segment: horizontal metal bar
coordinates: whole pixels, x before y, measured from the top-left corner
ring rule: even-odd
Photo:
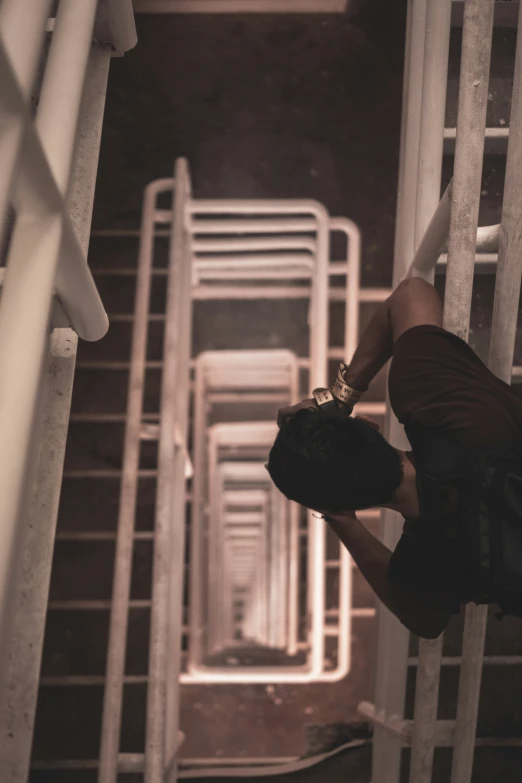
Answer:
[[[518,655],[483,655],[483,664],[501,666],[522,665],[522,656]],[[443,656],[441,659],[441,666],[460,666],[462,662],[462,656]],[[408,658],[408,666],[418,666],[418,656],[413,656]]]
[[[475,257],[475,274],[490,274],[495,272],[498,256],[496,252],[477,253]],[[442,253],[435,269],[436,273],[446,272],[447,262],[447,253]]]
[[[178,763],[180,768],[187,767],[200,767],[203,769],[206,767],[223,766],[240,767],[246,764],[248,767],[267,767],[278,764],[289,763],[299,761],[301,757],[268,757],[258,758],[254,757],[232,758],[219,757],[217,765],[215,758],[190,759],[188,758],[180,759]]]
[[[70,416],[70,422],[79,423],[123,423],[127,420],[126,413],[77,413]],[[149,413],[143,415],[143,421],[156,423],[159,419],[159,413]],[[105,368],[90,368],[103,370]]]
[[[259,266],[272,270],[279,267],[289,268],[297,266],[310,274],[315,266],[315,260],[310,252],[280,252],[266,253],[252,252],[246,255],[240,253],[226,254],[195,255],[194,262],[196,269],[199,273],[215,271],[218,276],[224,269],[245,270],[251,267]],[[346,272],[347,264],[338,262],[334,269],[341,265]]]
[[[235,257],[225,256],[216,256],[199,258],[195,259],[195,269],[200,279],[209,278],[214,280],[247,279],[247,276],[255,279],[258,273],[266,274],[272,278],[289,278],[304,279],[312,277],[314,264],[310,260],[283,254],[276,255],[270,256],[251,255],[247,258],[239,255]],[[95,277],[135,277],[137,273],[137,267],[94,267],[92,271]],[[328,266],[328,275],[345,277],[348,273],[348,264],[343,261],[332,261]],[[152,277],[162,278],[167,276],[168,268],[156,268],[151,271]]]
[[[195,768],[201,768],[203,775],[206,767],[213,767],[222,768],[229,767],[262,768],[299,761],[301,757],[294,757],[236,758],[221,757],[219,758],[183,758],[178,761],[178,769],[182,772],[184,768],[191,770]],[[98,759],[73,759],[70,760],[32,761],[31,769],[38,771],[82,770],[97,769],[99,764]],[[143,760],[143,754],[119,754],[118,761],[118,772],[125,772],[129,770],[130,762],[139,759]],[[131,769],[136,770],[134,762]]]
[[[286,251],[304,250],[315,254],[317,247],[316,239],[308,237],[277,237],[245,238],[238,236],[226,239],[221,238],[217,239],[192,239],[191,245],[192,253],[213,254],[249,252]]]
[[[105,675],[65,675],[63,676],[42,676],[40,679],[40,687],[64,687],[105,685]],[[123,684],[146,684],[148,681],[148,675],[125,675],[123,678]]]
[[[116,540],[116,531],[61,531],[56,534],[56,541],[111,541]],[[154,531],[135,531],[133,536],[134,540],[154,540]]]
[[[108,238],[119,238],[134,237],[139,238],[141,235],[141,229],[93,229],[91,232],[91,237]],[[159,229],[153,232],[153,237],[170,237],[170,231],[166,229]]]
[[[372,607],[364,608],[355,608],[351,609],[351,615],[352,619],[365,618],[374,617],[376,614],[376,607]]]
[[[506,126],[502,127],[488,127],[485,131],[484,155],[506,155],[507,151],[507,146],[509,135],[509,127]],[[443,150],[446,155],[455,155],[456,128],[452,127],[444,129],[444,143]]]
[[[232,235],[239,234],[248,235],[299,234],[311,234],[317,231],[318,225],[316,219],[305,218],[297,219],[287,218],[255,219],[248,219],[215,220],[205,219],[191,220],[190,231],[193,236],[212,235]]]
[[[58,600],[50,601],[48,605],[48,610],[60,611],[64,610],[79,611],[111,610],[111,599],[85,600],[70,600]],[[152,602],[148,599],[135,599],[128,602],[131,609],[139,609],[150,608]]]
[[[99,360],[85,360],[83,361],[78,361],[76,365],[77,369],[114,371],[125,370],[129,370],[131,366],[131,361]],[[163,361],[147,361],[145,364],[146,369],[162,369],[163,365]]]
[[[65,478],[121,478],[122,471],[118,469],[74,469],[64,471],[63,476]],[[155,478],[157,475],[157,470],[147,469],[137,471],[138,478]]]
[[[411,745],[413,726],[413,720],[404,720],[396,716],[386,716],[382,710],[376,714],[374,703],[363,701],[357,706],[357,712],[375,725],[398,737],[407,745]],[[453,747],[454,737],[455,720],[437,720],[434,742],[435,747]],[[505,738],[501,737],[475,737],[475,746],[490,747],[522,747],[522,737]]]
[[[339,637],[339,629],[338,627],[330,626],[325,626],[324,629],[324,636],[327,637]]]
[[[207,219],[200,216],[205,215],[245,215],[248,219],[261,218],[269,222],[273,219],[266,216],[290,216],[297,219],[306,220],[311,214],[314,218],[317,214],[328,217],[324,207],[319,202],[309,199],[232,199],[198,199],[187,202],[186,207],[191,216],[191,226],[195,223]]]
[[[244,13],[343,13],[347,6],[347,0],[134,0],[134,13],[164,13],[169,14],[182,13],[197,14],[201,13],[206,14],[227,13],[225,14]]]
[[[375,613],[375,606],[364,606],[362,607],[355,607],[350,610],[350,614],[354,617],[373,617]],[[336,620],[339,616],[339,609],[327,609],[324,614],[325,617],[330,617]],[[356,569],[357,567],[352,559],[352,563]]]

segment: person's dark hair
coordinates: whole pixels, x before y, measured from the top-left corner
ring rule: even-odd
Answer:
[[[381,434],[364,421],[353,418],[323,418],[315,408],[309,408],[298,411],[283,422],[269,454],[267,469],[276,487],[288,498],[310,509],[327,511],[333,513],[348,510],[355,511],[380,505],[389,501],[403,480],[403,466],[400,456]]]

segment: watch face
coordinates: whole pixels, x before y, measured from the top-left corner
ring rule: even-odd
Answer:
[[[316,401],[319,406],[323,405],[333,400],[333,397],[331,393],[328,389],[316,389],[313,393],[314,397]]]

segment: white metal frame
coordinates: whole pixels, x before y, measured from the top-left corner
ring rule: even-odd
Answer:
[[[277,624],[280,605],[285,615],[286,593],[279,593],[280,603],[273,602],[273,593],[280,583],[277,566],[281,563],[278,550],[272,551],[275,532],[287,526],[287,515],[282,504],[277,505],[273,502],[275,493],[267,480],[261,480],[256,487],[245,488],[240,482],[244,475],[244,465],[249,463],[243,463],[243,467],[237,469],[237,481],[225,492],[225,483],[222,471],[218,468],[211,485],[210,515],[216,514],[220,522],[220,536],[227,534],[228,517],[231,507],[243,507],[251,511],[256,508],[264,513],[264,528],[260,531],[266,537],[263,543],[267,548],[265,555],[270,576],[268,578],[266,589],[266,599],[268,618],[267,646],[275,646],[274,635]],[[219,589],[216,617],[227,616],[230,612],[230,603],[225,601],[223,595]],[[222,587],[228,576],[227,567],[231,570],[235,564],[226,562],[221,556],[218,561],[220,572],[218,579]],[[257,464],[258,474],[265,473],[262,462]],[[225,645],[223,639],[231,640],[221,634],[221,646]],[[228,467],[234,469],[234,463],[228,462]],[[219,634],[221,630],[219,619],[217,629]],[[252,481],[250,470],[247,478]],[[287,565],[283,559],[282,566]]]
[[[271,530],[286,526],[288,502],[282,498],[271,482],[264,466],[268,451],[274,439],[277,429],[273,422],[237,422],[226,424],[216,424],[209,429],[208,449],[209,453],[209,480],[210,486],[209,515],[222,530],[223,518],[227,516],[229,506],[241,504],[250,506],[254,500],[259,504],[263,503],[263,512],[265,521],[263,545],[268,545],[268,538]],[[270,682],[281,673],[282,669],[271,667],[257,671],[250,668],[246,670],[203,666],[189,659],[189,675],[192,680],[224,682],[251,682],[250,678],[255,676],[255,682],[263,681]],[[275,606],[275,617],[280,616],[279,608],[281,601],[287,602],[288,617],[297,602],[297,584],[294,589],[279,594],[279,605]],[[256,451],[263,458],[263,462],[243,462],[245,448],[251,457]],[[269,502],[276,497],[283,501],[279,505],[283,514],[271,514],[273,504]],[[268,583],[264,583],[266,612],[270,616],[270,600],[268,596]],[[209,592],[217,584],[213,566],[209,583]],[[208,604],[208,615],[219,614],[218,607]],[[247,482],[251,488],[231,491],[230,486],[237,487]],[[290,548],[286,568],[296,555]],[[267,631],[266,638],[267,644],[271,644],[271,633]],[[295,532],[297,544],[299,532],[297,528],[288,533]],[[251,487],[257,473],[256,489]],[[214,543],[211,549],[220,549]],[[219,461],[220,453],[225,461]],[[231,457],[236,458],[235,462],[230,461]],[[211,540],[219,540],[218,535]],[[259,488],[264,485],[264,490]]]
[[[263,462],[221,462],[216,471],[215,501],[211,499],[211,513],[224,514],[233,507],[248,505],[249,491],[263,489],[267,496],[267,501],[270,506],[270,542],[269,565],[271,566],[269,587],[270,593],[268,599],[270,603],[269,646],[276,648],[289,650],[290,635],[287,625],[290,614],[288,610],[289,592],[290,535],[289,505],[284,497],[275,487],[268,475]],[[214,502],[220,507],[214,512]]]
[[[0,639],[0,778],[11,783],[25,781],[28,773],[58,504],[68,424],[78,336],[89,341],[102,338],[109,323],[86,261],[97,163],[111,49],[117,37],[121,52],[137,43],[131,5],[129,1],[107,0],[105,7],[111,18],[100,33],[97,0],[61,0],[55,20],[48,20],[51,0],[3,0],[0,9],[0,214],[0,245],[6,244],[6,267],[0,269],[2,292],[0,307],[0,426],[1,452]],[[32,115],[31,97],[38,68],[43,65],[43,77],[35,120]],[[12,235],[5,237],[9,206],[17,209]],[[43,62],[44,39],[47,32],[52,32],[50,49]]]
[[[171,541],[177,541],[171,564],[166,564],[165,555],[155,554],[152,607],[153,629],[151,639],[146,753],[135,763],[146,771],[146,783],[158,782],[166,770],[168,776],[175,776],[177,747],[181,734],[177,726],[179,684],[187,675],[179,675],[181,618],[183,532],[181,532],[187,472],[186,424],[189,384],[184,373],[189,366],[189,306],[194,298],[233,297],[271,298],[284,295],[289,286],[272,285],[267,289],[236,279],[234,287],[207,286],[205,291],[197,281],[200,260],[240,251],[243,243],[245,271],[252,263],[252,251],[258,254],[270,243],[285,249],[304,240],[313,245],[307,252],[316,260],[312,267],[301,259],[300,279],[311,279],[311,287],[298,289],[297,296],[310,298],[311,358],[298,361],[309,372],[308,389],[325,384],[328,358],[338,357],[349,361],[358,342],[358,302],[364,298],[359,292],[360,241],[358,228],[347,219],[331,219],[321,205],[311,201],[207,201],[191,199],[187,163],[178,160],[175,178],[151,182],[145,193],[136,294],[132,354],[114,578],[106,678],[99,783],[114,783],[116,774],[128,764],[119,751],[119,739],[134,522],[139,461],[139,440],[156,436],[142,413],[143,389],[146,360],[147,323],[151,320],[148,304],[153,266],[153,244],[160,225],[176,223],[167,233],[171,238],[170,282],[178,259],[178,274],[182,274],[177,300],[165,322],[182,318],[185,353],[179,360],[180,345],[171,349],[182,375],[177,375],[175,363],[163,377],[178,378],[183,400],[175,400],[172,390],[163,398],[159,432],[163,430],[162,418],[173,423],[168,439],[175,433],[184,468],[173,483],[170,462],[165,449],[165,476],[168,475],[169,492],[163,517],[163,503],[158,503],[154,548],[168,554]],[[309,548],[311,578],[309,588],[315,607],[311,635],[321,637],[324,600],[324,525],[310,514],[309,534],[318,544],[315,551]],[[328,350],[328,309],[332,291],[337,290],[347,304],[345,349]],[[349,622],[351,562],[348,552],[342,547],[340,558],[341,571],[339,624]],[[332,230],[346,234],[348,245],[346,261],[330,263],[329,238]],[[343,676],[342,667],[322,672],[322,648],[316,644],[312,670],[321,681],[335,681]],[[174,191],[174,210],[158,209],[157,201],[159,194]],[[329,289],[329,275],[342,275],[348,279],[345,289]],[[339,661],[349,662],[349,633],[343,633]],[[361,412],[381,411],[382,404],[359,405]],[[170,596],[165,592],[168,568],[174,574]],[[169,615],[171,634],[167,654],[165,623]],[[172,670],[166,673],[165,660],[172,662]],[[218,220],[227,212],[236,219]],[[169,514],[173,527],[164,522]],[[160,485],[162,468],[157,470]],[[178,505],[174,512],[172,497]]]
[[[210,428],[208,444],[208,461],[205,455],[207,451],[205,442],[211,403],[225,400],[240,403],[278,400],[279,404],[290,404],[298,398],[298,368],[295,355],[288,351],[231,351],[205,352],[197,358],[195,372],[194,433],[194,453],[195,473],[193,488],[191,549],[192,553],[191,574],[191,641],[189,659],[189,673],[196,677],[195,668],[200,662],[199,639],[203,631],[203,621],[199,577],[208,571],[203,559],[204,536],[203,518],[209,501],[212,508],[212,490],[214,473],[217,463],[217,446],[214,438],[224,428]],[[289,604],[289,653],[293,654],[297,640],[297,592],[298,570],[293,564],[290,579]],[[294,563],[298,547],[298,509],[294,504],[290,504],[291,529],[290,534],[290,562]],[[267,422],[264,428],[267,434],[260,445],[254,438],[250,447],[261,449],[260,456],[266,460],[270,446],[276,436],[277,428],[274,422]],[[245,423],[248,432],[253,432],[250,423]],[[229,427],[228,432],[237,432],[237,427]]]
[[[164,13],[168,14],[177,13],[228,13],[344,13],[350,0],[134,0],[134,8],[136,13]]]

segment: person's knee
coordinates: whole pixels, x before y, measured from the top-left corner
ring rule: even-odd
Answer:
[[[443,310],[440,298],[434,286],[421,278],[412,277],[404,280],[398,285],[390,299],[390,321],[394,343],[404,332],[413,327],[426,324],[442,327]]]

